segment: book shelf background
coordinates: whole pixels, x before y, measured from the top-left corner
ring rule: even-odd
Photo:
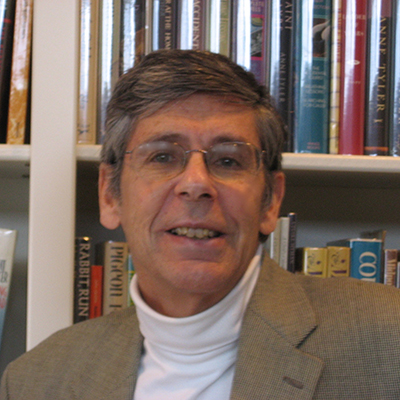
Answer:
[[[100,146],[75,146],[75,133],[77,100],[79,0],[35,0],[33,48],[31,145],[17,146],[0,145],[0,226],[18,229],[18,237],[11,293],[0,360],[0,373],[8,362],[27,349],[31,348],[55,331],[72,324],[73,290],[73,255],[75,235],[90,235],[97,241],[122,238],[122,231],[109,232],[102,228],[98,221],[97,190],[97,168]],[[326,241],[356,235],[362,230],[383,228],[388,230],[387,247],[400,248],[400,215],[399,211],[400,185],[400,158],[379,157],[284,154],[284,167],[288,180],[286,199],[282,211],[299,213],[298,245],[324,245]]]

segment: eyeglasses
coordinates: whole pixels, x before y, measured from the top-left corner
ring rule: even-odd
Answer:
[[[184,171],[190,154],[197,152],[202,154],[208,171],[213,176],[222,180],[237,179],[252,174],[256,174],[259,170],[262,163],[262,156],[264,152],[252,144],[243,142],[225,142],[214,145],[205,150],[200,149],[186,150],[178,143],[160,140],[156,141],[145,142],[134,149],[124,153],[130,156],[130,164],[132,168],[143,176],[153,180],[164,180],[174,178]]]

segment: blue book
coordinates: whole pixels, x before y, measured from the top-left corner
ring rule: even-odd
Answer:
[[[356,238],[352,239],[346,239],[328,243],[329,246],[345,246],[351,248],[350,265],[350,277],[370,282],[382,283],[382,263],[383,241],[380,239],[373,239]]]
[[[329,122],[330,64],[331,53],[330,48],[331,0],[304,0],[296,7],[295,28],[295,41],[294,68],[295,77],[293,99],[294,110],[293,117],[294,151],[300,153],[328,153]]]

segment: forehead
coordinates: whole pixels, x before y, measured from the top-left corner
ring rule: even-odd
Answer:
[[[165,137],[172,137],[178,141],[185,142],[195,145],[210,145],[221,140],[250,142],[256,145],[260,144],[256,126],[256,112],[251,108],[242,104],[235,98],[227,98],[202,94],[196,94],[184,99],[171,102],[166,105],[151,115],[141,118],[137,123],[130,142],[131,147],[147,141]]]

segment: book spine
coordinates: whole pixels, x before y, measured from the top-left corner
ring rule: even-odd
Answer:
[[[126,242],[116,242],[110,241],[103,244],[103,248],[99,253],[103,263],[96,262],[96,263],[104,266],[103,291],[103,316],[113,311],[127,307],[128,281],[128,247]]]
[[[178,46],[181,49],[205,50],[206,46],[207,18],[207,0],[181,0],[179,9]]]
[[[10,80],[11,75],[12,57],[13,38],[16,0],[3,0],[0,4],[0,143],[5,143],[7,139],[8,110],[9,106]]]
[[[210,0],[209,17],[207,40],[208,43],[207,48],[212,52],[218,53],[230,57],[231,53],[231,25],[232,27],[231,18],[231,2],[228,0]]]
[[[398,250],[394,249],[385,249],[384,252],[384,265],[383,282],[384,284],[392,286],[396,286],[397,278],[397,268]]]
[[[232,60],[246,69],[250,71],[251,63],[251,38],[251,0],[233,0],[232,5],[232,31],[231,54]]]
[[[390,81],[389,102],[390,109],[389,116],[389,145],[390,155],[395,156],[400,156],[400,0],[393,0],[392,38],[391,43],[392,47],[391,54],[391,66],[390,73],[391,77]]]
[[[267,31],[268,39],[268,58],[266,79],[266,83],[276,108],[281,116],[286,126],[290,126],[291,109],[290,105],[292,81],[291,72],[291,68],[293,60],[293,23],[294,5],[292,0],[271,0],[267,14],[269,15],[267,22],[269,27]],[[285,151],[293,151],[293,136],[289,134],[285,144]],[[287,129],[289,133],[291,129]]]
[[[287,270],[290,272],[295,272],[295,255],[296,247],[297,225],[297,214],[295,213],[290,213],[288,214],[289,222],[289,232],[288,255]]]
[[[305,247],[303,248],[299,248],[295,251],[297,252],[296,271],[303,274],[317,277],[324,278],[327,276],[327,248],[313,247]]]
[[[349,247],[337,246],[327,246],[327,277],[348,277],[350,274],[350,260],[351,252]]]
[[[289,243],[289,230],[290,222],[289,217],[285,216],[280,218],[280,250],[279,265],[283,268],[287,270],[288,269],[288,265]]]
[[[294,86],[294,151],[300,153],[328,153],[330,73],[330,32],[331,4],[329,0],[322,1],[310,0],[305,0],[297,7],[295,24],[296,34],[296,53],[294,67],[296,79]]]
[[[281,230],[281,218],[279,218],[277,222],[275,230],[270,234],[269,242],[270,248],[270,256],[278,265],[280,262],[280,244],[281,238],[280,240]]]
[[[365,100],[365,80],[367,37],[367,1],[363,0],[342,0],[342,30],[341,35],[342,39],[341,64],[340,62],[341,70],[340,74],[341,78],[340,94],[339,133],[339,154],[360,155],[364,153],[364,140],[365,112],[364,108]]]
[[[332,0],[332,20],[331,43],[331,58],[330,77],[331,81],[330,86],[330,106],[329,143],[329,154],[338,154],[339,150],[339,136],[340,94],[340,79],[341,57],[341,46],[342,14],[342,0]]]
[[[351,259],[350,276],[364,281],[381,283],[382,246],[382,241],[378,240],[351,240],[349,244],[351,248]]]
[[[4,324],[6,313],[10,287],[12,275],[13,264],[17,237],[17,231],[8,229],[0,229],[0,346],[2,337]]]
[[[76,323],[89,319],[90,289],[91,256],[92,248],[92,239],[88,237],[77,237],[75,240],[75,256],[74,279],[74,305],[73,322]]]
[[[96,130],[97,126],[97,95],[98,49],[99,9],[97,0],[81,0],[80,5],[80,45],[79,86],[78,110],[77,135],[77,144],[96,144],[97,136]]]
[[[121,12],[121,3],[117,0],[101,0],[99,13],[100,17],[100,24],[98,68],[97,119],[97,136],[96,143],[103,144],[105,133],[105,125],[106,109],[113,89],[120,75],[120,34]]]
[[[11,71],[10,91],[8,117],[7,136],[7,144],[25,144],[27,137],[27,128],[29,92],[31,59],[32,18],[33,14],[33,0],[17,0],[15,15],[15,22],[13,44],[13,49]]]
[[[103,265],[92,265],[90,273],[90,299],[89,318],[92,319],[101,316],[103,312],[102,298],[103,296]]]
[[[121,72],[124,73],[142,59],[146,52],[146,0],[122,0],[121,33]]]
[[[128,307],[133,305],[133,303],[132,299],[130,295],[130,284],[133,277],[135,273],[135,270],[131,255],[129,253],[128,260]]]
[[[153,43],[153,50],[166,49],[173,49],[177,47],[177,29],[178,25],[177,21],[178,9],[178,0],[153,0],[153,7],[152,33]]]
[[[388,130],[389,110],[388,102],[390,57],[390,52],[391,48],[390,44],[391,38],[390,34],[392,21],[391,14],[391,0],[370,0],[368,11],[369,15],[368,22],[368,44],[367,59],[366,82],[366,122],[365,131],[364,154],[369,155],[389,155],[389,134]]]

